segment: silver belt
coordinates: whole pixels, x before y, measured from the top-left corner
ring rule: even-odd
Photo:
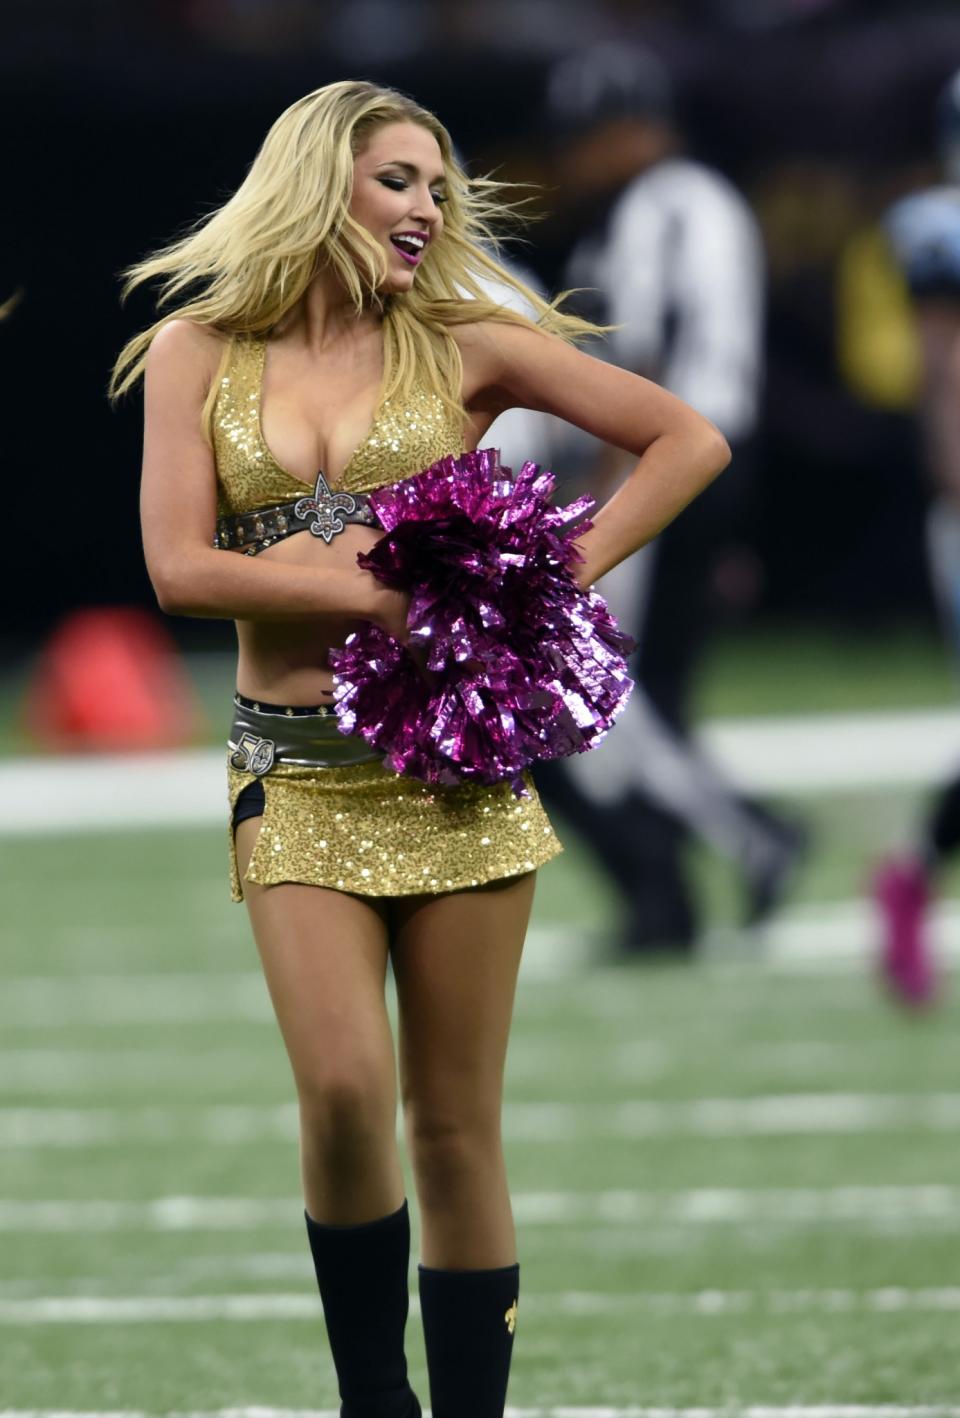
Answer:
[[[243,548],[247,555],[255,555],[272,544],[298,532],[307,531],[329,544],[349,523],[370,526],[380,525],[366,495],[331,490],[321,470],[317,476],[313,495],[242,514],[218,518],[214,546],[221,549]]]
[[[332,705],[309,714],[300,714],[280,709],[264,710],[247,706],[235,697],[233,718],[228,743],[232,767],[261,777],[269,773],[277,764],[322,768],[356,765],[381,759],[383,755],[356,735],[345,735],[340,732]]]

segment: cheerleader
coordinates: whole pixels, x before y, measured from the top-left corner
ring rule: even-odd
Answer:
[[[572,340],[595,329],[546,303],[489,255],[490,225],[503,207],[493,184],[466,178],[443,125],[406,96],[363,82],[338,82],[306,95],[277,119],[237,193],[189,234],[131,269],[127,286],[160,280],[164,313],[122,351],[112,383],[117,396],[146,374],[142,525],[148,574],[166,613],[235,620],[240,654],[228,761],[233,899],[245,899],[298,1096],[305,1219],[345,1418],[409,1418],[422,1412],[408,1381],[403,1337],[408,1310],[409,1216],[396,1140],[397,1066],[384,993],[388,961],[395,976],[399,1014],[399,1089],[421,1220],[420,1296],[433,1418],[501,1418],[518,1315],[519,1269],[500,1129],[504,1066],[515,986],[538,867],[561,850],[529,779],[436,785],[397,772],[367,737],[340,732],[332,664],[349,636],[373,628],[401,645],[409,640],[410,597],[358,562],[382,537],[370,495],[445,458],[471,453],[499,413],[513,406],[550,412],[635,455],[637,469],[578,539],[577,583],[584,589],[654,536],[727,464],[727,443],[710,423],[658,386],[577,351]],[[533,320],[489,299],[481,282],[492,279],[514,289],[535,313]]]

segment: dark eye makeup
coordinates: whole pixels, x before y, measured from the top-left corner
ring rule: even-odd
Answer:
[[[408,183],[405,178],[397,176],[383,176],[378,178],[378,181],[392,190],[400,191],[406,189]],[[448,201],[448,196],[441,192],[431,191],[431,195],[436,205],[441,205]]]

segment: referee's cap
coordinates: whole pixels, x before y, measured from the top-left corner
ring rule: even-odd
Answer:
[[[938,187],[903,198],[889,210],[883,224],[911,292],[916,296],[941,296],[960,297],[960,190],[949,187]]]
[[[546,96],[546,118],[557,134],[574,134],[612,120],[634,117],[670,120],[675,116],[672,85],[666,65],[653,51],[643,46],[610,42],[603,42],[571,55],[558,62],[549,75]]]

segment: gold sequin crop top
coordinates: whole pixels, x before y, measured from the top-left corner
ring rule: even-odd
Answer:
[[[321,485],[329,501],[363,503],[362,494],[412,475],[444,456],[463,452],[463,424],[439,397],[418,383],[402,408],[392,399],[382,399],[366,436],[352,454],[337,485],[328,488],[320,472],[316,489],[286,471],[275,459],[262,436],[261,398],[266,349],[265,337],[233,337],[213,411],[213,438],[218,484],[218,524],[256,524],[258,511],[313,496],[321,498]],[[281,533],[300,529],[285,524]]]

